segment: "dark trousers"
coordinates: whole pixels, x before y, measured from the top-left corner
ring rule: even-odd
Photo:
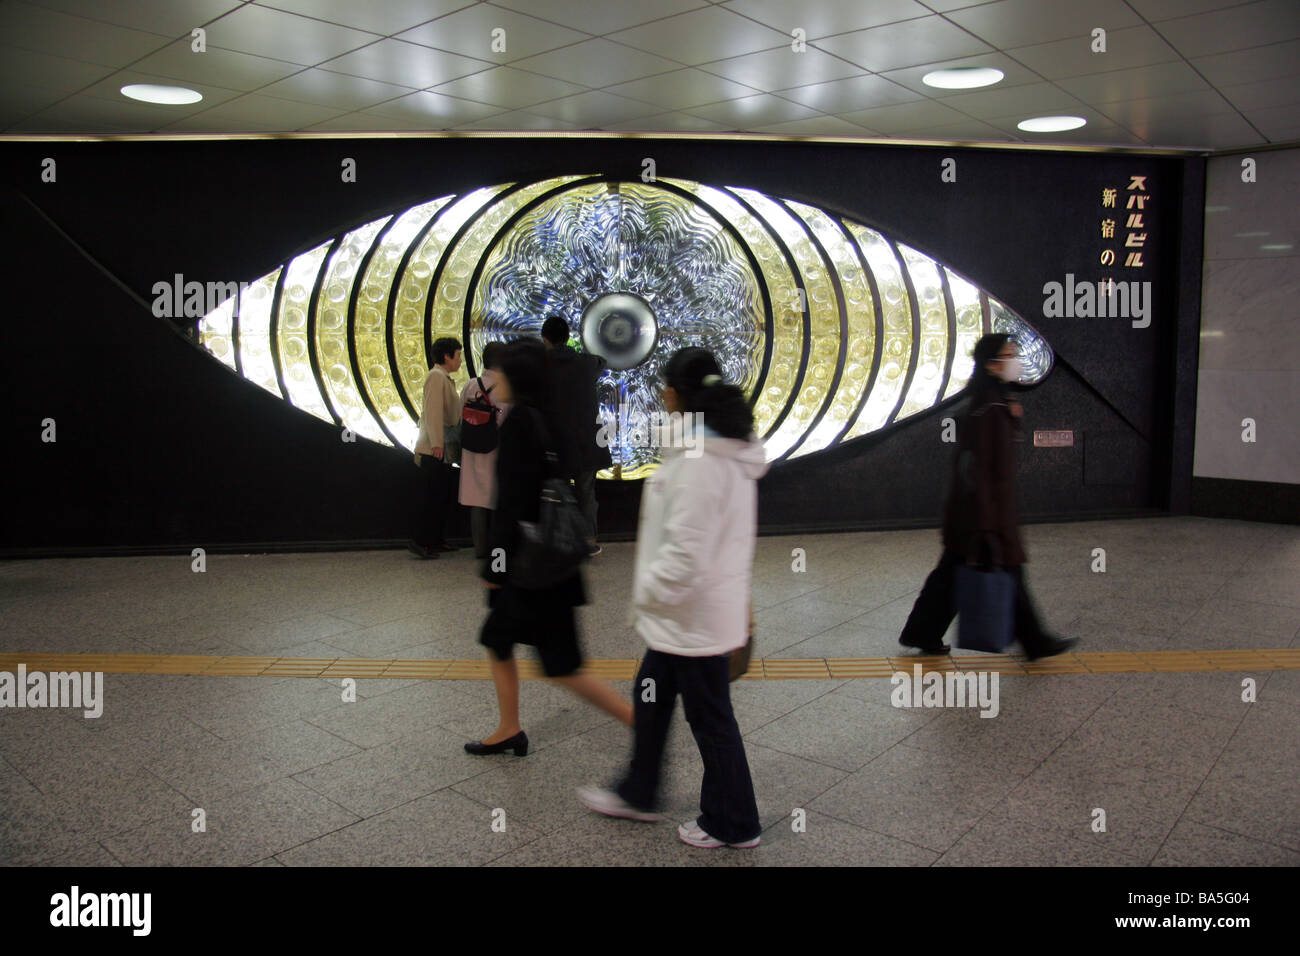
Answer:
[[[433,456],[421,454],[419,467],[421,488],[414,540],[418,544],[428,548],[436,547],[445,543],[444,533],[447,520],[457,503],[458,481],[458,471],[451,465]]]
[[[909,645],[930,648],[938,646],[957,613],[955,593],[955,571],[964,559],[955,552],[945,549],[938,564],[927,578],[904,627],[900,640]],[[1026,652],[1032,652],[1045,646],[1050,638],[1043,629],[1032,600],[1026,589],[1022,565],[1007,569],[1016,579],[1015,638]]]
[[[704,767],[698,824],[709,835],[725,843],[742,843],[760,835],[761,828],[742,738],[729,699],[729,655],[698,657],[672,655],[649,649],[640,667],[633,686],[635,731],[634,755],[626,777],[615,789],[621,798],[636,808],[650,810],[655,806],[667,734],[678,694],[682,696],[685,715],[697,743]],[[654,680],[654,701],[646,702],[646,679]]]
[[[591,540],[595,541],[596,535],[597,503],[595,494],[596,476],[596,470],[580,472],[572,477],[575,489],[575,497],[581,511],[591,530]]]

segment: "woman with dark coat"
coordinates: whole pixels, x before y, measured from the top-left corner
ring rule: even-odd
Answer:
[[[1012,573],[1016,579],[1015,636],[1030,660],[1060,654],[1078,642],[1046,634],[1024,584],[1022,566],[1027,560],[1018,532],[1014,443],[1021,439],[1021,406],[1007,386],[1020,378],[1018,346],[1012,336],[996,333],[983,336],[974,348],[975,368],[969,387],[969,406],[959,426],[959,439],[943,521],[943,551],[939,564],[927,578],[900,637],[900,644],[931,654],[947,654],[950,648],[941,639],[956,615],[955,570],[959,564],[971,564],[981,568],[1000,567]]]
[[[498,383],[493,394],[497,402],[513,402],[511,412],[500,425],[497,464],[497,505],[489,536],[489,554],[480,573],[488,590],[489,613],[479,640],[487,648],[499,706],[499,727],[482,741],[465,744],[466,752],[479,755],[511,751],[517,756],[527,755],[528,741],[519,720],[519,678],[512,647],[518,643],[536,646],[546,676],[632,726],[632,705],[610,685],[580,671],[584,660],[578,642],[574,608],[587,602],[580,571],[548,588],[526,589],[512,585],[508,570],[517,553],[520,521],[538,521],[541,490],[548,475],[546,453],[551,437],[545,423],[546,369],[545,347],[536,338],[509,342],[501,356]]]

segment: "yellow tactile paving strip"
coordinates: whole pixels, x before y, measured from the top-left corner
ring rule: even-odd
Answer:
[[[1029,663],[1022,655],[990,654],[953,657],[888,657],[845,659],[756,659],[744,679],[888,678],[898,671],[910,672],[917,663],[926,671],[996,671],[1003,674],[1083,674],[1224,671],[1267,671],[1300,669],[1300,647],[1245,650],[1202,650],[1072,653]],[[490,679],[486,659],[454,660],[345,659],[122,654],[0,653],[0,672],[16,673],[20,663],[30,672],[83,671],[110,673],[224,676],[293,676],[297,677],[474,680]],[[633,679],[639,660],[588,660],[587,669],[592,675],[615,680]],[[520,657],[518,663],[521,679],[540,679],[544,676],[537,661]]]

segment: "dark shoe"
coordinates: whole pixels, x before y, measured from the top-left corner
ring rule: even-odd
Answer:
[[[444,552],[454,552],[460,550],[459,547],[447,543],[443,543],[435,546],[432,550]]]
[[[1032,661],[1061,654],[1078,644],[1080,638],[1047,638],[1044,643],[1031,649],[1026,648],[1026,654],[1027,660]]]
[[[437,558],[437,554],[433,552],[428,548],[413,541],[408,544],[408,550],[414,555],[425,560]]]
[[[902,646],[907,647],[920,649],[924,655],[935,656],[941,656],[949,654],[951,650],[950,646],[941,642],[936,647],[926,647],[906,641],[901,638],[899,642]]]
[[[602,548],[597,544],[592,544],[588,552],[588,557],[593,557],[598,555],[602,552]]]
[[[524,757],[528,751],[528,739],[525,733],[522,731],[514,736],[498,743],[489,745],[478,742],[471,742],[464,745],[466,752],[473,755],[487,755],[501,753],[511,749],[516,757]]]

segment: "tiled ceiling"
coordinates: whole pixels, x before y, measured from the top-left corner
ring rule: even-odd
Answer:
[[[1300,140],[1300,0],[689,0],[0,0],[0,130],[11,135],[51,134],[430,131],[435,130],[581,130],[754,133],[912,140],[1071,144],[1216,150]],[[954,66],[993,66],[1006,73],[999,85],[974,91],[941,91],[920,82],[929,70]],[[200,91],[203,101],[185,106],[150,105],[127,99],[118,91],[128,83],[180,84]],[[1082,115],[1088,125],[1068,133],[1030,134],[1016,129],[1021,119],[1044,114]],[[192,51],[191,30],[206,30],[206,52]],[[1106,30],[1106,53],[1092,52],[1092,31]],[[796,29],[807,39],[804,51],[792,49]]]

